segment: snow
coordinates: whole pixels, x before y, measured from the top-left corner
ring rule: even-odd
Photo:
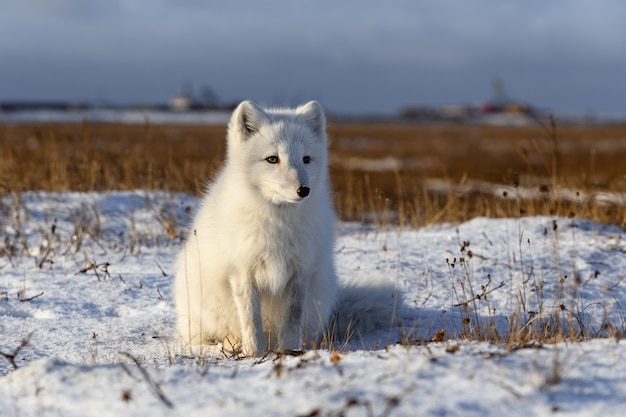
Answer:
[[[602,206],[623,205],[626,201],[626,193],[622,192],[600,191],[583,191],[571,188],[558,186],[558,188],[552,190],[544,184],[543,186],[517,186],[506,184],[501,184],[476,180],[468,180],[461,184],[455,183],[445,179],[431,178],[424,181],[424,186],[429,191],[445,195],[451,192],[462,194],[480,193],[486,195],[491,195],[495,197],[525,200],[541,200],[549,198],[564,202],[569,202],[579,204],[583,202],[594,202]]]
[[[191,196],[154,191],[96,193],[29,193],[0,196],[0,416],[226,415],[415,416],[622,415],[626,400],[626,347],[618,336],[626,331],[625,234],[621,228],[574,218],[475,219],[459,225],[437,225],[417,230],[346,223],[339,224],[336,252],[339,276],[351,280],[383,278],[395,281],[404,300],[398,310],[399,324],[373,334],[357,335],[335,350],[308,350],[298,356],[271,354],[263,358],[239,359],[222,354],[218,347],[189,351],[178,346],[172,334],[175,320],[171,289],[174,260],[196,201]],[[553,343],[506,342],[506,338],[538,331],[544,323],[575,335],[581,340]],[[489,330],[496,336],[480,337]]]

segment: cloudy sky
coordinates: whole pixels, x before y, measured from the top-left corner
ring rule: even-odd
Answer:
[[[164,102],[187,85],[195,91],[208,85],[224,102],[246,98],[269,104],[292,104],[315,98],[331,111],[349,113],[378,112],[391,113],[406,105],[436,105],[454,103],[480,103],[492,97],[491,80],[501,78],[509,96],[560,113],[586,113],[626,115],[626,1],[620,0],[368,0],[352,1],[324,0],[259,1],[255,0],[206,1],[193,0],[0,0],[0,100],[70,100],[124,103]]]

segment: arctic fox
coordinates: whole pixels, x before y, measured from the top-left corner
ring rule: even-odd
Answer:
[[[338,284],[334,261],[334,236],[335,216],[332,207],[328,179],[326,120],[321,106],[315,100],[294,109],[263,109],[249,101],[244,101],[234,111],[228,126],[226,161],[202,199],[184,247],[179,256],[174,287],[179,336],[187,346],[234,340],[245,356],[258,356],[269,350],[299,350],[303,343],[320,339],[338,302]]]

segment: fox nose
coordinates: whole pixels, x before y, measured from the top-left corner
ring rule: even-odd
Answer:
[[[310,188],[306,186],[300,186],[297,191],[297,195],[302,198],[303,198],[307,197],[310,193]]]

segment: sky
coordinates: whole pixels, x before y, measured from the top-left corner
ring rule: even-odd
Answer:
[[[626,115],[626,3],[622,0],[360,0],[225,1],[181,0],[0,0],[0,100],[64,100],[124,104],[164,102],[185,88],[195,93],[208,86],[224,103],[248,98],[269,105],[293,105],[316,98],[329,111],[348,114],[393,113],[408,105],[480,104],[492,98],[492,80],[501,79],[509,97],[561,114]]]

